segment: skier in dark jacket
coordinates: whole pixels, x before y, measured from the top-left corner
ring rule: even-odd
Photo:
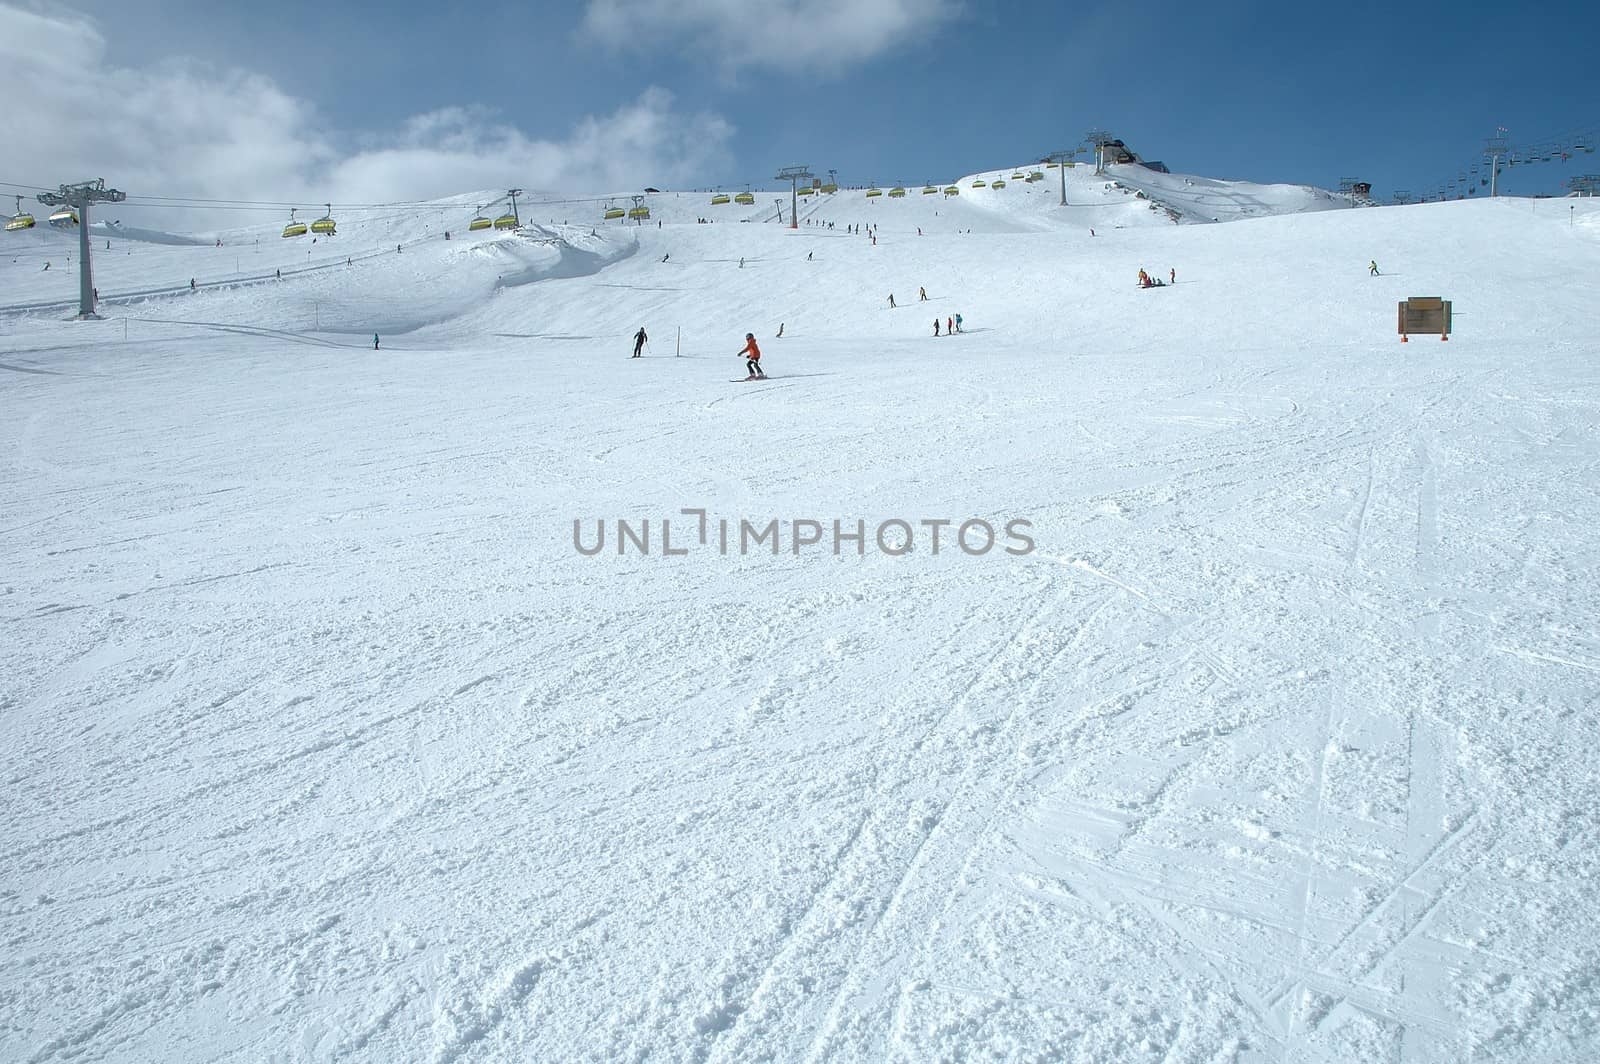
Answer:
[[[635,343],[632,357],[637,358],[641,357],[641,352],[648,338],[645,330],[642,326],[634,336]]]

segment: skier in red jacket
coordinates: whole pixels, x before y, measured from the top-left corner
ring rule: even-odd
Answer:
[[[747,357],[747,366],[749,374],[749,379],[764,378],[765,375],[760,366],[761,353],[753,333],[747,333],[746,344],[738,355]]]

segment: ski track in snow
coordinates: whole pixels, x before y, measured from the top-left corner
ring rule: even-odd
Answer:
[[[1108,179],[1074,171],[1069,209],[1036,185],[880,203],[814,196],[797,232],[705,207],[703,195],[658,197],[662,228],[549,224],[537,237],[433,238],[471,196],[406,230],[342,225],[336,259],[250,244],[248,269],[214,247],[132,245],[99,275],[124,321],[70,324],[29,312],[0,323],[0,687],[8,813],[0,841],[0,1059],[899,1061],[1585,1061],[1600,1055],[1596,784],[1595,444],[1600,415],[1590,290],[1543,280],[1595,275],[1599,232],[1493,202],[1172,226],[1119,167]],[[577,555],[572,521],[670,519],[675,544],[695,537],[687,506],[732,519],[1030,518],[1038,550],[1026,558],[801,554]],[[1313,191],[1160,177],[1139,186],[1184,219],[1323,210]],[[1459,333],[1447,345],[1393,337],[1394,300],[1425,289],[1456,300]],[[15,303],[51,307],[67,297],[30,261],[0,265]],[[754,330],[775,381],[739,389],[738,337]],[[1156,294],[1129,288],[1135,270],[1174,263],[1181,283]],[[969,332],[934,340],[928,318],[961,310]],[[1404,265],[1404,282],[1365,276],[1371,258]],[[625,357],[641,322],[651,328],[651,357]],[[876,220],[879,244],[841,229]]]

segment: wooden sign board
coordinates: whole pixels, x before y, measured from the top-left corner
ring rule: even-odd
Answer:
[[[1451,302],[1438,297],[1412,297],[1398,304],[1398,329],[1403,341],[1410,334],[1438,335],[1446,340],[1451,330]]]

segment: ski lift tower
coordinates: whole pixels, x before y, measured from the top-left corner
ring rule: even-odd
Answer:
[[[798,229],[797,206],[797,195],[798,183],[803,180],[810,181],[814,176],[806,166],[791,166],[784,168],[777,174],[775,180],[791,180],[791,229]]]
[[[1110,132],[1099,128],[1095,128],[1088,131],[1085,137],[1086,144],[1093,148],[1095,153],[1095,175],[1103,175],[1105,171],[1105,165],[1104,148],[1115,139]]]
[[[1066,206],[1065,177],[1069,162],[1082,153],[1082,147],[1068,151],[1058,151],[1049,153],[1042,158],[1041,162],[1055,164],[1060,171],[1061,183],[1061,193],[1060,206]]]
[[[516,202],[516,197],[524,192],[519,188],[514,188],[507,191],[511,206],[511,210],[515,223],[516,228],[520,228],[520,218],[518,214]]]
[[[52,207],[63,206],[75,208],[78,214],[80,265],[80,310],[77,320],[96,319],[95,304],[89,241],[90,205],[101,202],[123,202],[127,197],[122,191],[106,188],[103,177],[94,181],[60,186],[57,193],[42,193],[36,197],[41,204]]]
[[[1510,153],[1509,145],[1503,134],[1508,131],[1500,126],[1495,137],[1486,139],[1483,155],[1490,163],[1490,193],[1491,199],[1497,197],[1497,182],[1500,159]]]

